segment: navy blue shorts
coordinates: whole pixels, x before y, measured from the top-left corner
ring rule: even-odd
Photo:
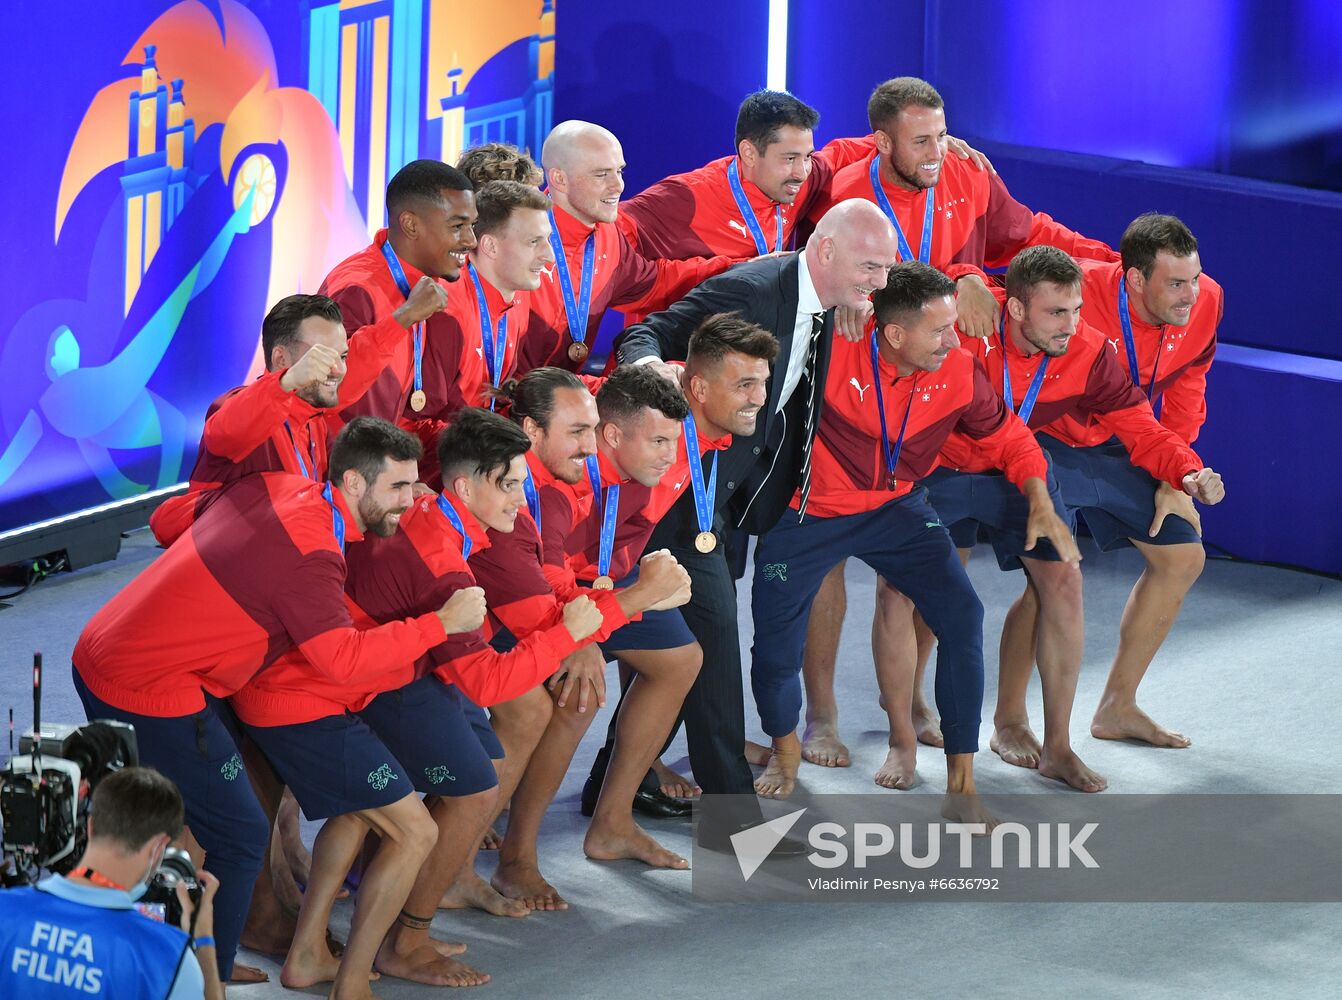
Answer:
[[[625,651],[674,649],[695,643],[696,639],[685,622],[679,607],[663,611],[646,611],[642,613],[640,620],[631,622],[618,629],[598,645],[608,660],[614,659],[617,652]],[[636,565],[632,572],[615,583],[615,589],[622,589],[638,582],[638,569]],[[581,582],[580,586],[591,587],[591,582]]]
[[[405,768],[364,721],[349,712],[303,723],[265,727],[244,724],[245,730],[265,754],[277,775],[293,792],[307,819],[316,820],[386,806],[413,793],[414,788]]]
[[[1125,447],[1117,439],[1087,449],[1069,446],[1046,434],[1038,434],[1039,443],[1050,457],[1064,501],[1070,510],[1080,512],[1101,551],[1109,551],[1129,545],[1132,538],[1151,544],[1162,545],[1201,543],[1201,537],[1190,523],[1177,516],[1167,516],[1157,537],[1148,537],[1149,528],[1155,516],[1154,499],[1158,482],[1149,473],[1133,464]]]
[[[404,764],[415,789],[425,794],[459,798],[497,786],[497,773],[491,759],[502,760],[505,754],[485,713],[457,689],[430,675],[398,690],[382,693],[358,714]]]
[[[966,473],[940,468],[924,479],[921,484],[928,490],[928,499],[948,529],[957,548],[968,548],[974,545],[981,531],[993,548],[1001,570],[1021,569],[1021,557],[1059,562],[1059,554],[1048,539],[1039,539],[1033,550],[1027,553],[1025,529],[1028,520],[1030,505],[1026,496],[1000,472]],[[1066,508],[1057,482],[1050,471],[1047,482],[1054,509],[1071,530],[1075,532],[1075,515]]]
[[[270,836],[270,825],[254,794],[239,750],[240,728],[229,703],[204,692],[205,708],[195,714],[172,717],[143,716],[111,706],[95,697],[75,669],[72,681],[89,719],[118,719],[134,726],[140,762],[157,769],[177,785],[184,802],[186,823],[209,857],[209,869],[221,882],[214,904],[216,937],[221,975],[229,975],[255,883]]]

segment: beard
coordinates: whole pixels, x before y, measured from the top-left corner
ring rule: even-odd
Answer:
[[[390,520],[392,516],[404,513],[403,509],[397,510],[379,505],[366,493],[360,500],[358,508],[359,514],[365,525],[365,533],[370,533],[384,538],[391,537],[397,530],[398,522]]]

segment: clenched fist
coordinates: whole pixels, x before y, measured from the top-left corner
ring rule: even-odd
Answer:
[[[1222,478],[1210,468],[1204,468],[1184,476],[1183,483],[1184,491],[1194,499],[1208,505],[1213,505],[1220,502],[1225,494]]]
[[[596,604],[584,594],[566,604],[563,610],[563,622],[574,641],[580,641],[594,634],[601,626],[604,619]]]
[[[345,365],[340,355],[333,349],[322,344],[313,344],[298,361],[289,367],[281,377],[280,382],[282,388],[288,392],[295,392],[301,389],[326,382],[337,371],[343,379]]]
[[[397,322],[407,329],[446,308],[448,300],[446,289],[435,279],[425,274],[415,285],[405,303],[396,310],[393,315]]]
[[[449,599],[436,613],[447,635],[471,632],[481,627],[485,618],[487,607],[483,589],[479,587],[467,587],[457,591]]]

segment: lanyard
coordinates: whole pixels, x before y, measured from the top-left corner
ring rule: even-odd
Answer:
[[[869,170],[870,180],[876,202],[893,226],[898,239],[900,259],[906,262],[915,259],[910,246],[881,184],[879,173],[879,154],[874,154],[871,160]],[[924,189],[925,207],[919,254],[916,259],[924,263],[930,263],[930,253],[933,229],[934,199],[932,189]]]
[[[876,336],[874,332],[871,338],[871,363],[873,374],[873,381],[876,391],[875,396],[880,422],[882,442],[882,454],[885,459],[889,480],[889,488],[893,490],[896,484],[895,471],[907,428],[916,387],[916,373],[914,374],[908,402],[898,438],[893,448],[890,447],[883,401],[882,379],[880,373]]]
[[[67,877],[72,878],[84,878],[94,885],[103,888],[126,891],[127,887],[115,882],[93,869],[86,866],[82,866],[71,871]]]
[[[328,481],[325,485],[321,494],[332,510],[333,533],[343,557],[345,551],[345,524],[343,516],[334,502],[331,483]]]
[[[620,487],[618,483],[610,485],[607,489],[603,500],[597,456],[589,456],[586,461],[587,472],[594,494],[594,509],[601,521],[598,561],[598,575],[608,578],[612,559]]]
[[[538,492],[528,463],[525,472],[525,477],[522,485],[529,512],[536,525],[538,534],[541,530],[541,509]]]
[[[380,248],[393,278],[402,295],[408,299],[412,292],[402,266],[388,240],[383,242]],[[414,350],[414,390],[418,392],[423,389],[422,365],[424,324],[420,322],[413,326]]]
[[[507,341],[507,314],[501,316],[495,329],[489,310],[484,290],[474,266],[468,261],[467,269],[476,291],[483,345],[483,354],[492,386],[497,388],[501,380],[503,364]],[[494,409],[494,399],[490,400],[490,410]]]
[[[472,549],[473,544],[464,527],[462,520],[457,512],[446,498],[440,494],[437,498],[438,507],[461,537],[462,541],[462,560],[468,559]]]
[[[715,500],[718,466],[718,452],[714,450],[712,461],[712,468],[706,486],[704,479],[695,421],[692,412],[688,412],[683,422],[687,456],[690,468],[690,476],[698,525],[701,532],[712,532],[714,498]]]
[[[1050,358],[1045,354],[1041,363],[1032,379],[1018,412],[1020,419],[1027,425],[1042,387]],[[1003,396],[1008,411],[1016,412],[1011,384],[1008,353],[1006,347],[1007,335],[1007,316],[1004,309],[1002,316],[999,337],[1003,366]]]
[[[1140,390],[1141,386],[1140,372],[1129,310],[1129,303],[1125,277],[1120,274],[1118,302],[1118,312],[1124,338],[1130,373],[1133,382]],[[1162,328],[1161,338],[1156,351],[1151,379],[1144,392],[1149,402],[1152,398],[1164,340],[1164,333]]]
[[[317,461],[315,455],[315,446],[309,432],[309,453],[312,463],[312,470],[310,474],[296,441],[290,424],[287,419],[283,425],[290,439],[301,474],[306,478],[317,479]]]
[[[744,221],[750,232],[758,254],[763,255],[770,252],[767,241],[756,215],[748,200],[739,177],[736,157],[733,158],[727,169],[728,181],[735,201]],[[776,236],[774,252],[783,251],[783,229],[782,208],[781,204],[775,204]]]
[[[570,338],[576,342],[582,343],[586,340],[589,317],[594,268],[596,233],[594,228],[585,239],[579,292],[576,298],[566,257],[552,208],[549,212],[551,227],[550,242],[554,256],[561,289]]]

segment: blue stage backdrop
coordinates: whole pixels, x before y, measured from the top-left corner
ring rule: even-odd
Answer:
[[[12,55],[2,102],[13,149],[0,202],[11,235],[0,251],[11,289],[0,306],[0,536],[7,530],[173,485],[190,473],[206,407],[217,395],[259,371],[259,327],[267,308],[286,294],[315,291],[331,266],[366,243],[385,220],[384,185],[401,165],[420,156],[454,161],[466,146],[497,139],[535,148],[551,126],[555,0],[499,0],[484,11],[466,0],[306,0],[282,3],[193,0],[171,3],[130,0],[111,4],[6,4],[0,18]]]

